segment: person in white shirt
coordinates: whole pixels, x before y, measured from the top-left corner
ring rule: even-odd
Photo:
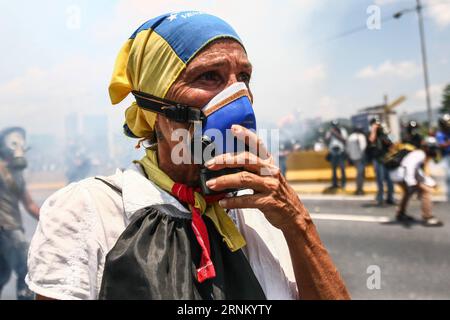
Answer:
[[[329,157],[332,168],[332,188],[338,188],[337,169],[339,166],[341,173],[341,183],[340,187],[345,190],[346,183],[345,160],[345,148],[347,136],[347,132],[344,128],[340,127],[338,119],[331,122],[331,126],[325,137],[326,141],[328,141],[328,145]]]
[[[357,171],[356,184],[356,188],[355,195],[364,195],[363,187],[365,175],[365,152],[367,145],[367,139],[361,126],[357,126],[347,140],[346,150],[349,158],[353,164]]]
[[[204,165],[211,171],[235,167],[238,162],[243,169],[236,173],[221,175],[206,182],[207,187],[220,195],[217,199],[199,190],[201,166],[191,162],[178,164],[173,160],[173,152],[181,143],[171,135],[178,130],[192,128],[190,120],[198,122],[205,106],[221,93],[237,85],[242,89],[232,99],[243,99],[251,105],[250,79],[252,68],[241,40],[228,24],[215,16],[200,12],[181,12],[162,15],[146,22],[129,38],[118,55],[109,90],[112,103],[117,105],[131,93],[137,99],[126,111],[125,134],[149,142],[145,157],[127,170],[119,171],[114,176],[90,178],[69,185],[47,199],[41,210],[40,221],[29,250],[27,284],[42,299],[348,299],[349,295],[343,281],[319,237],[311,217],[296,193],[288,183],[254,132],[240,125],[230,126],[235,138],[258,147],[258,152],[227,153],[216,156]],[[225,194],[228,189],[247,189],[251,192]],[[230,121],[225,114],[217,123]]]
[[[426,163],[437,156],[438,149],[435,137],[428,137],[420,149],[417,149],[410,152],[401,160],[400,166],[390,172],[390,176],[393,182],[398,184],[404,192],[398,208],[396,218],[398,221],[405,222],[414,221],[413,217],[407,215],[406,211],[410,198],[416,191],[419,195],[421,202],[423,224],[426,226],[443,226],[442,222],[433,216],[432,211],[432,201],[431,197],[433,189],[436,187],[436,182],[429,176],[425,174],[424,170]]]

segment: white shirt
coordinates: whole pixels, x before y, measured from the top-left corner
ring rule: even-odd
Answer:
[[[397,182],[404,182],[408,186],[416,186],[420,182],[431,187],[436,187],[436,182],[430,177],[425,175],[422,169],[422,165],[424,164],[426,157],[426,153],[422,150],[414,150],[407,154],[402,160],[399,167],[391,171],[390,174],[392,181]]]
[[[171,195],[159,188],[145,177],[140,168],[134,166],[124,171],[117,170],[116,174],[103,178],[122,190],[122,196],[104,183],[92,177],[69,185],[49,197],[42,206],[38,225],[30,245],[28,257],[28,273],[25,280],[31,290],[40,295],[55,299],[98,299],[106,256],[112,248],[128,224],[133,214],[142,208],[157,204],[172,204],[178,209],[188,213],[186,208]],[[255,209],[231,210],[230,214],[247,242],[243,250],[260,284],[268,299],[294,299],[298,297],[297,288],[288,248],[282,232],[271,225],[260,211]]]
[[[364,134],[357,132],[353,132],[349,137],[347,141],[346,150],[348,155],[351,160],[355,161],[360,160],[363,158],[364,152],[367,146],[367,143],[366,138]]]
[[[342,141],[335,136],[332,132],[333,129],[329,129],[331,130],[327,132],[326,138],[329,139],[329,143],[328,147],[330,151],[335,150],[337,151],[335,152],[341,153],[345,151],[345,142]],[[339,130],[340,134],[344,140],[345,141],[346,140],[348,135],[346,130],[344,129],[346,128],[340,128]]]

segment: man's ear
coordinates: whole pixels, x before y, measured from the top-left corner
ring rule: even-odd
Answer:
[[[160,115],[158,114],[155,121],[153,135],[153,139],[155,142],[159,142],[163,140],[164,140],[164,135],[162,131],[160,126],[161,120]]]

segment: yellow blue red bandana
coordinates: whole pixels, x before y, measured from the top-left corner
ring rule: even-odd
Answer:
[[[241,40],[231,26],[221,19],[212,15],[196,11],[187,11],[175,13],[168,13],[147,21],[136,30],[123,46],[118,55],[109,88],[110,99],[113,104],[118,104],[133,90],[144,92],[164,99],[168,90],[188,64],[202,48],[216,39],[229,38],[236,40],[242,45]],[[156,114],[142,109],[134,102],[126,111],[125,133],[131,137],[147,138],[152,137]]]

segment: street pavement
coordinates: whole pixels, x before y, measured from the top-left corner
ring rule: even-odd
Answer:
[[[420,203],[415,199],[411,204],[409,213],[417,218],[418,222],[407,225],[400,224],[393,221],[395,208],[391,206],[380,208],[374,206],[370,196],[364,198],[337,196],[300,196],[312,215],[321,237],[345,281],[353,299],[450,299],[450,204],[445,202],[436,202],[434,208],[434,214],[446,223],[442,228],[426,228],[420,224]],[[2,299],[15,299],[15,277],[12,278],[4,290]],[[23,214],[27,237],[31,239],[36,223],[30,216]],[[34,191],[33,196],[40,205],[51,191]]]
[[[443,202],[434,203],[434,214],[444,222],[444,226],[437,228],[424,227],[420,223],[420,204],[417,200],[412,202],[409,211],[418,221],[409,225],[399,224],[393,220],[395,208],[391,206],[383,208],[374,207],[370,201],[320,200],[304,200],[306,207],[310,210],[323,242],[329,251],[337,267],[345,281],[353,299],[450,299],[450,204]],[[379,273],[380,277],[380,286],[374,286],[373,276]]]

